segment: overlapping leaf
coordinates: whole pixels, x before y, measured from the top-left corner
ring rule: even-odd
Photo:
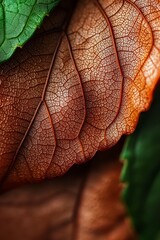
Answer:
[[[153,0],[144,1],[140,0],[110,1],[101,0],[97,1],[89,0],[73,1],[69,0],[63,2],[43,26],[43,30],[38,33],[34,39],[21,50],[17,51],[16,55],[8,62],[2,65],[0,69],[1,74],[0,97],[1,104],[0,121],[0,174],[2,185],[7,186],[21,182],[32,182],[63,174],[73,163],[80,163],[93,157],[97,150],[108,148],[115,144],[122,134],[132,132],[135,128],[139,113],[149,106],[153,90],[159,76],[160,70],[160,2]]]
[[[135,240],[134,232],[127,217],[123,206],[120,200],[120,195],[121,185],[119,182],[119,177],[121,165],[118,161],[118,157],[120,150],[116,147],[111,151],[97,154],[95,159],[88,164],[78,168],[74,167],[64,176],[42,184],[28,186],[10,191],[0,196],[0,222],[1,228],[0,235],[0,239],[10,239],[11,235],[13,240],[44,240],[48,239],[55,240],[114,240]]]
[[[127,184],[127,187],[124,192],[123,197],[129,211],[133,220],[135,227],[140,236],[140,240],[151,240],[149,239],[160,240],[160,173],[160,86],[157,92],[155,100],[154,100],[150,110],[141,117],[138,127],[133,135],[129,137],[129,138],[123,151],[121,159],[126,159],[122,177]]]
[[[0,62],[7,60],[13,53],[14,52],[16,48],[21,46],[29,39],[36,29],[41,23],[45,15],[47,15],[53,7],[57,4],[59,0],[27,0],[23,1],[17,0],[3,0],[1,1],[0,2]]]

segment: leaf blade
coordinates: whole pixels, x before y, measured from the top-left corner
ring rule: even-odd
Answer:
[[[122,135],[131,133],[135,128],[140,112],[146,110],[150,103],[153,90],[160,74],[159,60],[160,54],[158,49],[160,29],[160,11],[152,11],[155,7],[160,7],[159,3],[151,0],[148,4],[140,0],[136,2],[125,0],[124,5],[120,1],[111,7],[109,2],[88,0],[78,1],[76,6],[75,1],[68,0],[61,3],[55,12],[57,16],[53,13],[43,26],[41,31],[22,49],[18,51],[10,61],[0,66],[1,74],[0,78],[2,83],[0,91],[2,102],[1,116],[2,116],[1,155],[0,180],[7,186],[20,183],[37,181],[63,174],[75,163],[81,163],[93,157],[97,150],[107,149],[116,143]],[[133,21],[128,25],[131,15]],[[152,39],[154,33],[154,45]],[[132,56],[133,61],[129,60]]]
[[[159,172],[160,166],[160,158],[159,160],[160,152],[160,127],[159,123],[160,119],[160,113],[159,115],[160,107],[159,100],[160,92],[160,88],[158,88],[155,98],[149,111],[141,116],[140,121],[138,127],[133,135],[129,136],[125,147],[122,152],[121,158],[128,162],[124,168],[121,179],[127,184],[127,186],[123,193],[123,199],[127,206],[129,212],[133,219],[135,227],[140,235],[140,239],[148,240],[152,238],[151,237],[158,240],[160,232],[159,231],[160,227],[159,208],[160,196],[159,192],[160,182],[160,176]]]
[[[0,62],[6,61],[6,60],[10,58],[16,49],[18,47],[22,47],[26,42],[33,34],[35,32],[36,28],[40,26],[42,22],[44,17],[58,4],[59,0],[50,0],[46,1],[36,0],[32,0],[24,2],[20,2],[19,0],[10,1],[12,0],[3,0],[0,4],[0,17],[1,21],[0,22],[1,35],[0,44]]]
[[[121,165],[118,160],[119,154],[121,149],[121,145],[117,145],[114,149],[106,152],[99,152],[88,164],[72,167],[68,173],[61,177],[52,179],[51,181],[45,181],[40,184],[32,184],[0,194],[0,222],[1,226],[0,239],[8,239],[12,233],[12,240],[18,240],[23,238],[24,240],[39,239],[46,239],[46,236],[51,239],[68,240],[74,239],[79,240],[97,240],[97,238],[104,240],[136,240],[133,229],[127,216],[123,205],[119,198],[121,187],[119,180]],[[17,223],[19,223],[19,228],[17,229]],[[32,228],[34,224],[36,227]]]

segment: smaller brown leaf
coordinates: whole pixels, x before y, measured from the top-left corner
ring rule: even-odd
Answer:
[[[121,164],[116,160],[119,152],[118,146],[111,151],[97,154],[95,159],[90,163],[83,166],[73,167],[65,176],[37,185],[32,185],[10,191],[0,196],[0,224],[1,228],[0,235],[0,240],[10,239],[11,235],[13,240],[80,240],[136,240],[133,231],[119,198],[120,192],[122,186],[119,182],[119,176],[121,168]]]

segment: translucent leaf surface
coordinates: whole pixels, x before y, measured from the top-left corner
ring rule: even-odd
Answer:
[[[0,179],[2,187],[25,182],[33,182],[63,174],[75,163],[81,163],[93,157],[97,151],[109,148],[115,144],[123,134],[130,134],[135,129],[139,113],[147,109],[152,98],[152,93],[160,74],[160,2],[156,0],[142,1],[143,0],[107,1],[103,0],[99,1],[88,0],[74,1],[69,0],[62,2],[51,16],[47,19],[42,28],[37,34],[23,49],[19,49],[12,59],[0,66],[0,99],[1,103],[0,114],[1,118],[0,129]]]

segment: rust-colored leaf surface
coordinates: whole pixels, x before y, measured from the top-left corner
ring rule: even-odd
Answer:
[[[36,185],[32,185],[10,191],[4,194],[0,195],[0,224],[1,228],[0,235],[0,240],[5,240],[9,239],[16,240],[95,240],[135,240],[136,238],[131,225],[127,217],[120,199],[121,184],[119,182],[119,176],[121,168],[121,164],[117,160],[117,148],[114,148],[110,153],[100,153],[96,155],[96,159],[88,164],[78,168],[74,167],[64,176],[42,184]]]
[[[49,19],[44,23],[43,28],[24,48],[18,51],[10,61],[0,66],[0,147],[0,172],[1,186],[7,186],[25,182],[32,182],[63,174],[75,163],[80,163],[93,157],[96,151],[108,148],[115,144],[122,134],[130,134],[134,129],[140,112],[148,108],[154,87],[160,74],[160,0],[154,0],[82,0],[76,1],[64,0]]]

